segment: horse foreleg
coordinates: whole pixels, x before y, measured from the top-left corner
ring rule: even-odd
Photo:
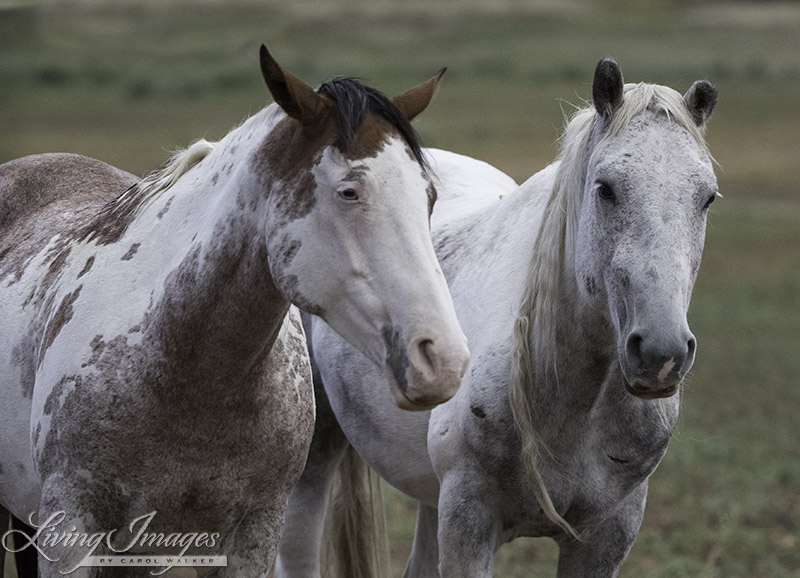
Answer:
[[[437,538],[438,530],[438,509],[419,503],[417,522],[412,550],[407,567],[404,574],[404,578],[439,578],[438,566],[439,556],[439,551]]]
[[[290,495],[287,511],[285,530],[279,546],[275,570],[275,578],[320,578],[320,555],[324,524],[328,503],[329,490],[333,476],[349,444],[336,419],[324,390],[319,373],[314,369],[314,387],[316,407],[315,428],[304,472]]]
[[[582,541],[578,541],[571,537],[565,537],[557,540],[560,545],[557,578],[576,578],[581,577],[612,578],[617,576],[621,566],[628,554],[638,533],[643,516],[648,483],[645,482],[630,494],[619,506],[613,514],[588,530],[578,530],[582,535]]]
[[[263,578],[267,576],[274,560],[284,525],[288,492],[282,496],[276,495],[268,506],[250,512],[240,521],[232,539],[220,553],[227,556],[227,565],[205,575],[217,578]],[[197,575],[203,575],[201,571]]]
[[[501,544],[499,526],[495,509],[488,498],[492,495],[489,486],[483,483],[475,472],[466,472],[453,475],[445,475],[441,488],[439,501],[438,532],[440,570],[441,578],[491,578],[493,570],[494,553]]]
[[[320,567],[321,545],[331,482],[338,463],[338,459],[331,462],[318,462],[311,464],[314,457],[313,452],[309,456],[309,461],[302,477],[291,493],[287,510],[285,530],[279,545],[274,578],[320,578]]]

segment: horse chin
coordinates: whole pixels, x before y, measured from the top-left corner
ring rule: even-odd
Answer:
[[[673,385],[668,387],[658,387],[654,388],[644,387],[638,384],[632,384],[627,378],[623,376],[623,382],[626,390],[632,395],[641,399],[648,400],[662,399],[672,397],[678,392],[680,384]]]
[[[388,378],[393,398],[397,407],[406,411],[424,411],[432,409],[441,403],[442,399],[429,399],[425,398],[419,399],[411,399],[401,388],[394,377],[391,371],[388,371]]]

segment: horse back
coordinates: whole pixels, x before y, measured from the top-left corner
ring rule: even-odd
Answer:
[[[30,258],[40,252],[54,236],[73,231],[84,225],[107,203],[122,193],[137,181],[136,177],[100,161],[75,154],[53,153],[28,156],[0,165],[0,279],[5,279],[10,275],[19,280]]]
[[[0,165],[0,235],[6,232],[18,221],[27,216],[31,216],[56,201],[63,202],[76,207],[101,206],[117,196],[137,181],[137,177],[100,161],[76,154],[60,153],[49,153],[28,156]]]
[[[437,189],[437,202],[434,208],[434,221],[446,220],[450,221],[462,215],[475,212],[492,204],[504,195],[512,192],[519,186],[512,178],[488,163],[463,155],[438,149],[426,149],[426,153],[431,162],[435,177],[434,181]]]

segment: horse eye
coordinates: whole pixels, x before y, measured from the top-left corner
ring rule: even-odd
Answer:
[[[718,191],[709,197],[706,203],[703,208],[704,208],[704,210],[708,209],[713,202],[714,202],[717,197],[722,198],[722,196]]]
[[[344,200],[351,202],[356,201],[360,198],[356,190],[352,188],[348,188],[342,190],[338,192],[339,197]]]
[[[615,202],[615,194],[611,186],[607,183],[600,181],[598,181],[596,185],[597,191],[598,196],[602,199],[606,201]]]

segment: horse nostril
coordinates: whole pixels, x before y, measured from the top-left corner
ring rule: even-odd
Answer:
[[[416,363],[422,367],[418,367],[431,380],[436,373],[436,366],[435,359],[436,355],[434,347],[434,342],[430,339],[422,339],[416,343]]]
[[[684,361],[686,365],[684,369],[686,372],[693,363],[695,355],[696,347],[696,340],[693,335],[687,342],[687,353]]]
[[[693,337],[688,340],[687,347],[687,359],[693,359],[695,354],[696,346],[696,339]]]
[[[644,360],[643,359],[642,346],[643,340],[642,336],[636,333],[629,334],[626,344],[626,353],[628,358],[628,362],[632,365],[631,369],[637,371],[642,369]]]

